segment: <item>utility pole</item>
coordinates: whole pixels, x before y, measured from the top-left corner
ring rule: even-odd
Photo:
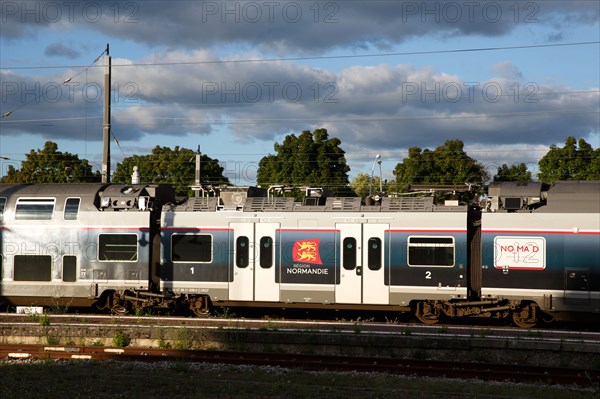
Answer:
[[[195,196],[198,197],[201,186],[201,158],[200,145],[198,145],[198,149],[196,153],[196,159],[195,180],[195,187],[197,187],[198,188],[194,190],[195,192]]]
[[[110,114],[111,106],[111,58],[109,54],[109,44],[107,43],[105,54],[105,63],[104,86],[104,106],[103,129],[103,148],[102,179],[102,183],[110,183],[110,147],[111,125],[111,118]]]

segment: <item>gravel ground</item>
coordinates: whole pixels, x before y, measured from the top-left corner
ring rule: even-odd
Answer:
[[[581,399],[600,398],[600,386],[594,390],[572,387],[456,380],[406,377],[372,373],[318,373],[272,367],[238,366],[174,362],[146,363],[136,362],[130,363],[109,361],[101,362],[49,361],[0,361],[0,398],[11,399],[46,398],[53,399],[92,398],[96,399],[113,398],[153,398],[163,397],[171,399],[184,398],[217,398],[221,399],[238,398],[250,399],[267,398],[320,398],[349,398],[472,399],[476,398],[491,399],[543,398],[548,399]]]

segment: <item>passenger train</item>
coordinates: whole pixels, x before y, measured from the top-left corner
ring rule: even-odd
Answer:
[[[359,198],[334,197],[319,189],[307,189],[304,201],[270,195],[272,191],[253,187],[225,187],[190,198],[177,199],[168,185],[124,184],[62,184],[0,185],[0,301],[10,305],[94,307],[124,314],[135,309],[159,308],[205,314],[215,307],[245,307],[316,308],[374,311],[410,312],[423,323],[437,323],[441,318],[470,316],[508,318],[521,327],[532,327],[540,322],[580,315],[584,317],[600,315],[600,181],[563,181],[553,184],[504,182],[492,183],[480,205],[464,205],[455,200],[438,203],[433,196],[417,195],[379,198],[366,204]]]

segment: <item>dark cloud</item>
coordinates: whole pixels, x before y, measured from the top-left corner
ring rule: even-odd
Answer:
[[[70,59],[74,59],[79,57],[80,53],[76,50],[71,47],[67,47],[60,43],[53,43],[46,47],[45,52],[45,56],[52,56],[65,57]]]
[[[34,28],[73,29],[84,27],[114,37],[133,40],[153,46],[161,45],[182,47],[190,49],[229,43],[245,44],[266,51],[277,53],[301,52],[306,53],[317,53],[336,48],[374,48],[385,49],[415,37],[438,35],[447,36],[473,35],[501,36],[519,27],[552,26],[555,30],[554,37],[565,27],[581,24],[597,24],[600,17],[600,5],[595,1],[552,1],[530,2],[487,1],[469,2],[443,1],[329,1],[325,2],[289,1],[266,2],[252,1],[133,1],[102,2],[94,1],[62,2],[34,1],[2,2],[1,13],[3,36],[10,38],[32,33]]]

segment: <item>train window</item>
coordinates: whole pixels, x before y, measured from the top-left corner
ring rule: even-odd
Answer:
[[[51,220],[55,203],[55,199],[51,198],[46,198],[24,199],[21,198],[17,200],[15,218],[18,220]]]
[[[246,268],[249,264],[249,241],[248,237],[241,236],[236,239],[236,265],[241,268]]]
[[[213,250],[213,239],[212,235],[206,234],[176,234],[171,237],[171,260],[174,262],[212,262]]]
[[[270,268],[273,263],[273,241],[272,237],[265,236],[260,239],[260,266],[263,268]]]
[[[2,198],[4,197],[0,198],[0,222],[4,221],[3,220],[3,215],[6,202],[6,198]]]
[[[454,256],[455,246],[453,237],[412,236],[408,238],[408,266],[431,266],[450,267],[454,266]]]
[[[14,255],[14,281],[51,281],[52,257],[49,255]]]
[[[63,282],[76,282],[76,273],[77,257],[70,255],[64,255],[63,258]]]
[[[76,220],[78,219],[78,215],[80,203],[80,198],[67,198],[64,209],[64,220]]]
[[[352,237],[346,237],[343,241],[343,265],[344,269],[349,270],[355,269],[356,265],[356,239]]]
[[[134,262],[138,260],[138,238],[136,234],[99,234],[98,259],[101,261],[129,261]]]
[[[371,237],[368,241],[368,268],[371,270],[380,270],[382,263],[382,252],[381,239],[377,237]]]

